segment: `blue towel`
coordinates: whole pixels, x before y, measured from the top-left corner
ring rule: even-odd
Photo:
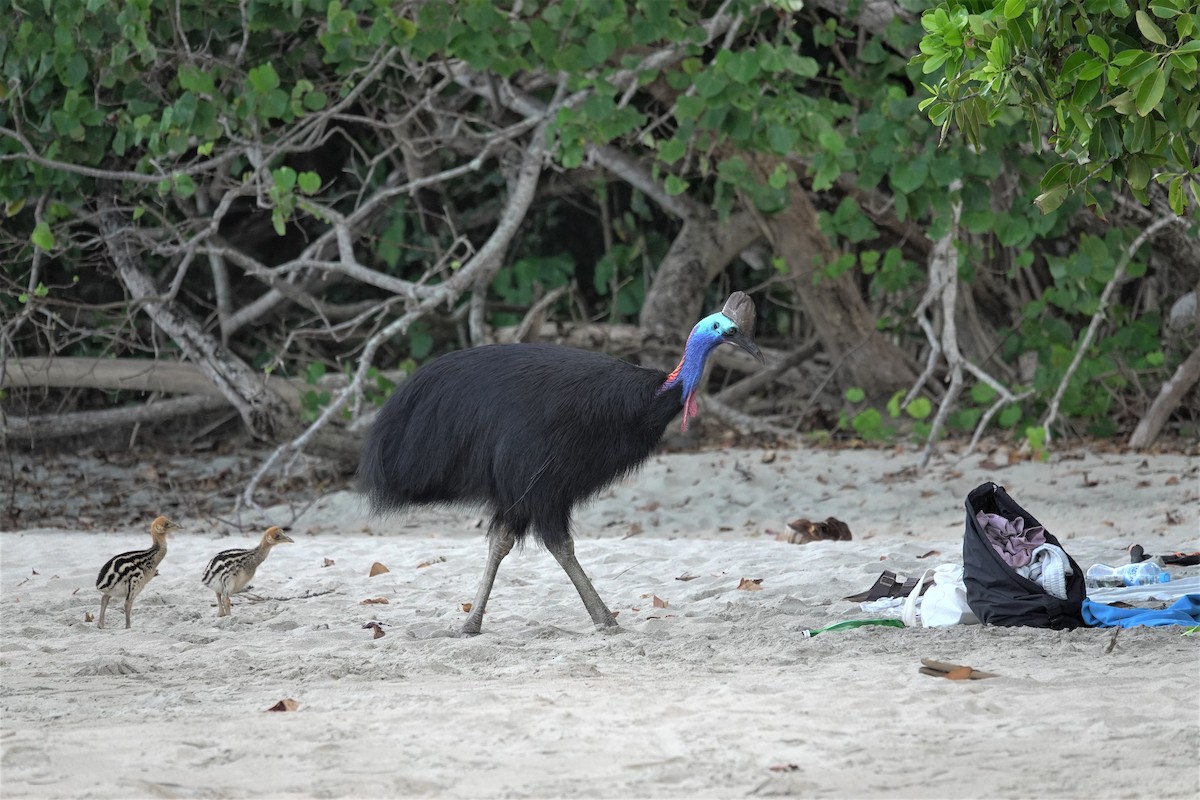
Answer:
[[[1200,624],[1200,594],[1187,594],[1165,609],[1157,610],[1135,608],[1123,609],[1086,599],[1082,603],[1082,616],[1087,625],[1094,627],[1120,627],[1125,628],[1141,626],[1192,625]]]

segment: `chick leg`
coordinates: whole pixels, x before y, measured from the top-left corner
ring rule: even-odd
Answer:
[[[610,610],[600,597],[588,577],[575,557],[573,541],[568,535],[549,550],[574,584],[593,622],[597,629],[609,629],[619,627]]]
[[[124,605],[126,623],[125,627],[127,629],[131,628],[131,613],[133,601],[132,596],[127,596]]]
[[[475,598],[471,611],[461,630],[464,635],[475,635],[480,633],[483,615],[501,562],[510,552],[515,543],[515,538],[506,527],[502,532],[494,529],[488,534],[489,547],[488,556],[483,577]]]
[[[105,613],[110,597],[106,594],[105,594],[101,596],[101,606],[97,626],[100,629],[104,629]]]

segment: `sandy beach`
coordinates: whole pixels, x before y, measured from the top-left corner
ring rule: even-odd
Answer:
[[[113,606],[103,631],[87,618],[99,612],[96,571],[112,554],[148,546],[147,523],[116,530],[34,529],[0,533],[0,789],[5,797],[733,797],[749,795],[824,797],[1197,797],[1200,793],[1200,641],[1176,628],[1056,631],[969,626],[941,629],[869,627],[802,638],[802,630],[871,616],[843,597],[868,588],[884,568],[909,576],[941,563],[961,563],[964,497],[975,485],[993,479],[1047,526],[1079,564],[1126,563],[1132,542],[1153,553],[1198,549],[1200,533],[1200,474],[1195,456],[1064,451],[1042,464],[987,454],[939,457],[925,474],[914,474],[914,451],[733,449],[659,456],[576,514],[576,554],[622,625],[619,634],[596,634],[573,587],[550,556],[532,543],[503,562],[480,637],[457,636],[483,566],[485,547],[479,516],[469,510],[424,510],[396,518],[369,519],[356,495],[327,494],[289,528],[294,543],[278,546],[224,619],[198,577],[218,550],[255,545],[255,532],[229,534],[213,519],[183,518],[157,577],[136,601],[131,631]],[[847,522],[854,540],[797,545],[775,540],[790,519],[831,517]],[[952,682],[917,673],[923,657],[972,666],[999,677]],[[265,712],[284,697],[299,703],[295,712]],[[371,578],[375,561],[390,570]]]

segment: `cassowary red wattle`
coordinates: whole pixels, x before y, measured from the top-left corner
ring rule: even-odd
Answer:
[[[721,343],[735,345],[763,360],[753,340],[754,305],[745,293],[734,292],[721,311],[704,318],[692,330],[679,365],[669,374],[596,353],[550,344],[491,345],[450,353],[423,366],[400,385],[381,410],[368,436],[360,462],[358,481],[376,514],[422,504],[481,504],[490,511],[489,554],[484,577],[462,632],[477,633],[500,562],[531,527],[573,581],[596,627],[613,627],[617,623],[576,560],[570,532],[572,508],[640,465],[653,451],[671,420],[683,408],[683,429],[697,412],[695,395],[708,357]]]

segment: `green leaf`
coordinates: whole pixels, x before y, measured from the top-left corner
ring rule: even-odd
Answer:
[[[55,248],[55,240],[50,230],[48,223],[43,221],[37,223],[31,235],[31,241],[35,246],[44,251],[49,252]]]
[[[1061,184],[1041,193],[1036,197],[1034,201],[1043,214],[1047,214],[1061,206],[1067,196],[1068,190],[1066,184]]]
[[[273,171],[273,176],[276,186],[281,193],[291,192],[296,185],[297,173],[290,167],[284,166]]]
[[[856,387],[852,387],[846,390],[845,395],[846,400],[851,403],[856,404],[864,401],[866,397],[866,393],[862,388]]]
[[[89,66],[87,60],[79,53],[75,53],[68,60],[64,72],[64,84],[69,87],[73,87],[82,83],[87,76],[89,71]]]
[[[670,196],[677,196],[683,194],[688,188],[688,182],[676,175],[672,174],[666,178],[665,185],[665,189]]]
[[[320,111],[327,105],[328,99],[326,93],[318,91],[312,91],[305,94],[302,101],[304,108],[310,111]]]
[[[1160,70],[1154,76],[1143,81],[1136,94],[1136,106],[1138,114],[1144,117],[1157,107],[1164,94],[1166,86],[1166,73]]]
[[[927,397],[917,397],[906,407],[906,411],[913,419],[923,420],[927,418],[932,411],[932,403]]]
[[[318,382],[318,380],[326,374],[327,369],[324,363],[318,362],[310,362],[307,366],[305,372],[305,379],[307,384],[314,385]]]
[[[1150,176],[1150,168],[1146,159],[1139,156],[1134,156],[1129,161],[1126,167],[1126,179],[1130,186],[1137,190],[1143,190],[1149,182]]]
[[[977,404],[981,405],[989,403],[993,401],[997,394],[996,390],[988,384],[982,383],[977,383],[971,389],[970,394],[973,401]]]
[[[1164,361],[1164,353],[1160,349],[1146,354],[1146,362],[1151,366],[1158,367],[1163,365]]]
[[[1110,49],[1106,41],[1102,38],[1094,34],[1089,34],[1086,38],[1093,51],[1102,59],[1108,60]]]
[[[192,65],[185,65],[180,67],[178,74],[178,78],[181,89],[207,95],[215,94],[215,85],[212,76],[206,72]]]
[[[1004,17],[1009,20],[1015,19],[1024,13],[1026,6],[1026,0],[1006,0],[1003,11]]]
[[[249,71],[247,77],[250,84],[259,94],[266,94],[272,90],[278,88],[280,84],[280,79],[274,68],[270,63],[266,63]]]
[[[175,191],[182,197],[190,197],[196,192],[196,186],[194,181],[188,174],[175,174],[172,179]]]
[[[320,190],[322,182],[319,174],[311,171],[305,171],[298,174],[298,184],[301,192],[308,195],[316,194]]]
[[[998,423],[1003,427],[1010,428],[1017,424],[1021,418],[1022,414],[1020,407],[1016,405],[1010,405],[1000,412],[998,419]]]
[[[677,161],[685,155],[687,146],[686,140],[679,138],[674,138],[663,141],[659,145],[659,157],[665,164],[672,164]]]
[[[1157,44],[1166,46],[1167,42],[1166,38],[1163,32],[1146,12],[1142,10],[1138,10],[1135,14],[1136,23],[1143,36],[1147,39]]]
[[[929,172],[928,159],[924,157],[904,160],[893,169],[890,175],[890,181],[894,189],[906,194],[910,193],[921,187],[925,182]]]
[[[1170,183],[1168,195],[1168,203],[1172,210],[1178,215],[1183,216],[1186,207],[1186,203],[1183,191],[1183,176],[1176,176]]]

